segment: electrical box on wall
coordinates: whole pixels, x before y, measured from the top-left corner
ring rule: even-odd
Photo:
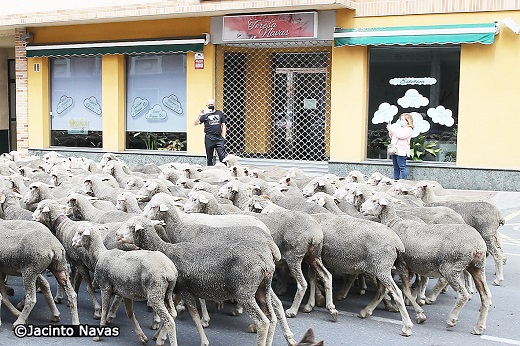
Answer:
[[[40,72],[40,63],[35,63],[34,62],[33,67],[34,72]]]

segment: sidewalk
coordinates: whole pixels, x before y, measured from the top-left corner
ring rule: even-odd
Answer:
[[[505,217],[507,222],[507,217],[512,215],[516,213],[520,214],[520,192],[502,191],[494,191],[472,190],[465,190],[449,189],[450,193],[471,196],[479,196],[489,198],[501,212],[503,217]]]

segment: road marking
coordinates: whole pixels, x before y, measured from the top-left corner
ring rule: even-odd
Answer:
[[[504,255],[511,256],[520,256],[520,254],[506,253],[504,253]]]
[[[504,218],[506,222],[520,215],[520,210],[518,211],[508,215]]]
[[[514,243],[512,244],[518,245],[520,244],[520,240],[513,238],[507,235],[501,234],[500,237],[507,242]]]
[[[512,345],[520,345],[520,341],[512,339],[508,339],[504,338],[490,336],[486,335],[482,335],[481,338],[486,340],[498,342],[507,344]]]

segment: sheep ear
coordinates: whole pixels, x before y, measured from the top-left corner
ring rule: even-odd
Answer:
[[[135,228],[134,228],[136,231],[141,230],[145,229],[144,228],[140,223],[136,223]]]
[[[5,194],[1,194],[0,199],[0,203],[3,204],[5,202],[6,198]]]
[[[322,197],[318,199],[318,205],[322,206],[322,208],[325,204],[325,199]]]
[[[91,235],[90,228],[89,230],[88,228],[84,230],[82,234],[86,236],[90,236]]]
[[[317,183],[319,187],[321,187],[325,186],[325,181],[323,179],[319,179]]]
[[[169,211],[169,207],[166,204],[162,203],[164,204],[160,204],[159,209],[159,211],[164,212],[165,212]]]
[[[147,190],[148,191],[153,191],[158,188],[158,186],[157,182],[152,182],[148,185]]]
[[[254,208],[257,209],[263,210],[263,208],[260,202],[255,200],[254,203]]]
[[[379,200],[379,204],[383,206],[385,206],[389,204],[389,202],[387,198],[383,197],[382,196]]]
[[[50,208],[46,205],[45,205],[42,210],[42,212],[46,213],[50,212]]]
[[[199,200],[201,203],[205,204],[209,203],[209,201],[206,196],[201,196]]]

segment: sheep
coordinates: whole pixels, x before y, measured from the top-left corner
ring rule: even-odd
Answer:
[[[398,216],[394,206],[386,194],[376,193],[361,205],[361,211],[378,217],[382,223],[390,227],[399,235],[405,246],[406,250],[402,255],[402,260],[395,264],[403,283],[403,291],[405,295],[412,303],[416,312],[419,324],[426,319],[423,309],[412,298],[409,285],[409,273],[415,273],[419,275],[431,277],[444,277],[457,294],[457,300],[448,317],[447,324],[449,328],[455,327],[459,313],[469,298],[469,294],[461,281],[460,275],[464,269],[470,273],[481,298],[479,321],[470,333],[477,335],[482,334],[486,328],[486,321],[491,301],[491,295],[485,279],[485,264],[486,244],[477,231],[471,226],[464,224],[444,224],[430,225],[410,220],[405,220]]]
[[[0,192],[0,218],[7,220],[32,220],[32,212],[26,209],[22,208],[19,202],[21,196],[14,192],[7,189],[2,189]]]
[[[415,189],[415,196],[421,199],[426,205],[430,203],[437,202],[462,202],[473,201],[471,202],[480,201],[490,201],[486,198],[483,198],[475,196],[470,196],[447,194],[439,195],[434,187],[438,186],[431,182],[425,181],[421,181],[416,184]]]
[[[355,218],[347,215],[336,215],[328,212],[319,214],[311,214],[321,226],[324,236],[322,254],[322,259],[325,266],[332,272],[352,275],[344,290],[339,294],[340,298],[345,296],[353,282],[356,274],[367,274],[377,279],[378,290],[372,301],[357,315],[363,319],[371,315],[373,311],[388,291],[394,300],[401,315],[403,326],[400,335],[407,336],[411,335],[413,324],[409,316],[404,303],[403,297],[392,276],[392,268],[401,254],[405,251],[405,247],[397,235],[387,226],[372,221]]]
[[[99,163],[102,169],[103,168],[104,168],[106,164],[110,161],[121,161],[120,159],[120,155],[112,153],[106,152],[108,153],[104,153]]]
[[[115,205],[117,202],[117,196],[122,192],[124,192],[124,190],[118,187],[112,187],[105,183],[105,179],[95,175],[89,175],[84,178],[83,183],[83,189],[87,194],[91,194],[96,197],[103,200],[107,200],[111,202]]]
[[[200,190],[198,191],[196,190],[189,193],[188,198],[183,206],[183,210],[188,213],[203,213],[211,215],[223,215],[235,213],[239,213],[243,210],[231,204],[220,204],[217,200],[214,195],[208,192]]]
[[[129,213],[142,213],[142,209],[138,202],[137,197],[136,195],[130,192],[123,192],[118,195],[118,196],[116,208],[119,210]]]
[[[141,173],[148,175],[152,175],[156,176],[162,172],[161,168],[159,167],[154,163],[145,163],[144,165],[138,166],[134,166],[130,167],[130,171],[132,172],[136,172]]]
[[[133,215],[117,209],[105,210],[101,210],[93,206],[90,201],[90,197],[75,193],[73,193],[67,196],[67,205],[71,208],[73,216],[78,220],[84,220],[102,224],[112,222],[123,222],[129,219]]]
[[[301,264],[304,259],[313,269],[319,276],[326,288],[328,301],[327,302],[327,307],[334,319],[337,319],[337,313],[332,302],[332,277],[322,265],[320,257],[323,235],[319,226],[309,215],[302,212],[293,212],[286,210],[286,212],[278,213],[274,215],[256,215],[268,228],[276,244],[282,252],[282,258],[287,264],[293,276],[298,282],[297,292],[292,305],[286,312],[287,317],[295,317],[299,307],[307,288],[307,283],[304,278],[301,269]],[[197,193],[193,193],[190,199],[184,206],[184,211],[188,212],[201,212],[211,214],[217,208],[214,206],[216,202],[213,196],[209,193],[198,191]],[[305,311],[311,311],[314,306],[314,300],[305,306]],[[254,196],[250,203],[250,209],[255,208],[257,201],[253,198],[259,196]],[[213,205],[209,205],[202,200],[213,200]],[[313,292],[310,297],[314,297]]]
[[[352,170],[347,174],[346,181],[352,183],[366,183],[366,181],[368,178],[366,175],[361,172],[356,170]]]
[[[192,243],[184,242],[173,244],[162,241],[155,233],[149,220],[142,217],[135,217],[128,222],[123,234],[117,233],[122,241],[133,243],[143,249],[156,250],[163,252],[171,259],[177,268],[179,275],[174,291],[179,294],[186,304],[199,333],[201,340],[201,345],[208,345],[209,341],[204,333],[196,307],[196,298],[219,300],[234,299],[244,307],[250,318],[254,321],[257,331],[257,345],[271,345],[273,340],[276,318],[280,318],[285,338],[290,346],[296,343],[281,310],[281,303],[272,290],[271,283],[275,267],[272,255],[262,242],[256,242],[245,239],[240,240],[236,238],[232,240],[214,238],[210,241]],[[205,256],[201,254],[211,254],[211,256]]]
[[[239,165],[239,164],[238,160],[241,159],[240,157],[233,154],[229,154],[221,161],[228,167]]]
[[[70,191],[70,187],[63,188],[63,187],[58,188],[52,185],[40,182],[34,182],[29,185],[28,189],[23,197],[23,202],[27,205],[35,205],[40,201],[44,199],[61,199],[67,196],[68,192]]]
[[[321,254],[323,243],[323,233],[319,224],[307,213],[296,211],[268,209],[270,205],[275,205],[267,201],[268,197],[260,196],[253,196],[248,204],[249,210],[260,213],[257,217],[268,227],[274,240],[281,252],[282,259],[286,262],[291,274],[297,282],[297,290],[292,305],[286,312],[286,317],[295,317],[307,288],[307,284],[302,271],[302,262],[304,261],[313,269],[313,276],[317,274],[324,285],[326,294],[326,308],[336,321],[338,313],[332,301],[332,276],[322,263]],[[304,312],[310,312],[314,308],[315,288],[311,279],[311,288],[309,296],[309,301],[304,308]]]
[[[176,313],[173,300],[173,292],[178,276],[177,268],[167,256],[160,252],[140,250],[126,252],[116,249],[108,250],[103,243],[102,237],[98,229],[92,227],[76,231],[72,240],[72,246],[85,248],[92,263],[95,263],[94,279],[100,288],[102,301],[102,311],[100,325],[102,327],[106,326],[111,294],[117,294],[123,298],[127,315],[133,323],[135,331],[141,342],[146,344],[147,338],[134,315],[133,304],[134,300],[146,300],[148,304],[161,319],[164,323],[158,334],[156,345],[164,345],[167,333],[173,346],[177,344],[175,321]],[[99,341],[99,336],[94,338]],[[155,231],[152,224],[151,229]]]
[[[16,173],[5,177],[5,180],[10,183],[10,189],[19,194],[24,195],[26,192],[28,188],[25,182],[30,180],[18,173]]]
[[[167,185],[166,181],[161,181],[156,179],[152,180],[146,182],[136,193],[136,195],[139,201],[143,201],[145,202],[150,200],[152,196],[158,193],[164,193],[183,198],[187,195],[176,186],[171,185]]]
[[[251,189],[253,194],[260,195],[265,195],[269,196],[274,203],[287,209],[303,211],[311,214],[314,213],[319,213],[328,212],[328,210],[313,203],[309,203],[303,198],[287,196],[283,195],[282,193],[271,188],[268,183],[260,179],[252,179],[248,185]]]
[[[0,235],[2,240],[0,244],[0,274],[3,285],[4,275],[22,276],[25,290],[25,302],[21,313],[17,312],[18,316],[13,325],[26,324],[28,317],[36,302],[36,283],[40,275],[44,270],[49,269],[55,277],[59,286],[63,288],[66,292],[72,317],[72,324],[79,325],[79,318],[77,308],[77,296],[69,280],[66,269],[65,249],[49,230],[42,224],[32,221],[12,220],[14,221],[0,221]],[[3,291],[3,302],[14,312],[16,310],[8,300]],[[53,321],[59,321],[59,312],[53,307]],[[47,281],[41,278],[43,284]]]
[[[222,182],[226,181],[227,179],[231,178],[231,174],[227,169],[225,170],[217,168],[210,168],[204,170],[193,165],[185,167],[183,172],[185,177],[191,179],[196,179],[213,183]]]
[[[476,229],[484,240],[486,244],[488,253],[493,257],[495,264],[496,276],[492,284],[499,286],[504,281],[503,268],[504,256],[500,237],[497,230],[505,221],[497,208],[491,203],[487,201],[465,201],[457,200],[458,196],[454,196],[453,200],[438,201],[437,197],[433,197],[433,191],[430,184],[423,184],[417,187],[416,195],[424,200],[427,206],[444,206],[449,208],[461,215],[465,223]]]
[[[243,210],[249,201],[250,195],[248,191],[248,186],[244,183],[238,180],[233,180],[226,183],[220,187],[218,193],[218,197],[227,199],[231,201],[234,205]]]
[[[323,207],[333,214],[340,215],[345,213],[336,205],[339,204],[339,200],[331,195],[327,193],[323,192],[316,192],[307,199],[307,201],[312,202]]]
[[[176,184],[177,180],[181,177],[181,172],[173,168],[165,168],[159,173],[158,178],[159,179],[167,180],[173,183],[174,184]]]
[[[103,170],[104,172],[113,176],[116,180],[121,188],[125,188],[128,179],[135,177],[140,177],[131,172],[129,167],[123,162],[118,160],[110,160],[104,165]]]
[[[328,194],[333,195],[336,189],[328,179],[321,177],[314,177],[307,185],[306,184],[302,190],[304,197],[310,197],[317,192],[323,192]]]

